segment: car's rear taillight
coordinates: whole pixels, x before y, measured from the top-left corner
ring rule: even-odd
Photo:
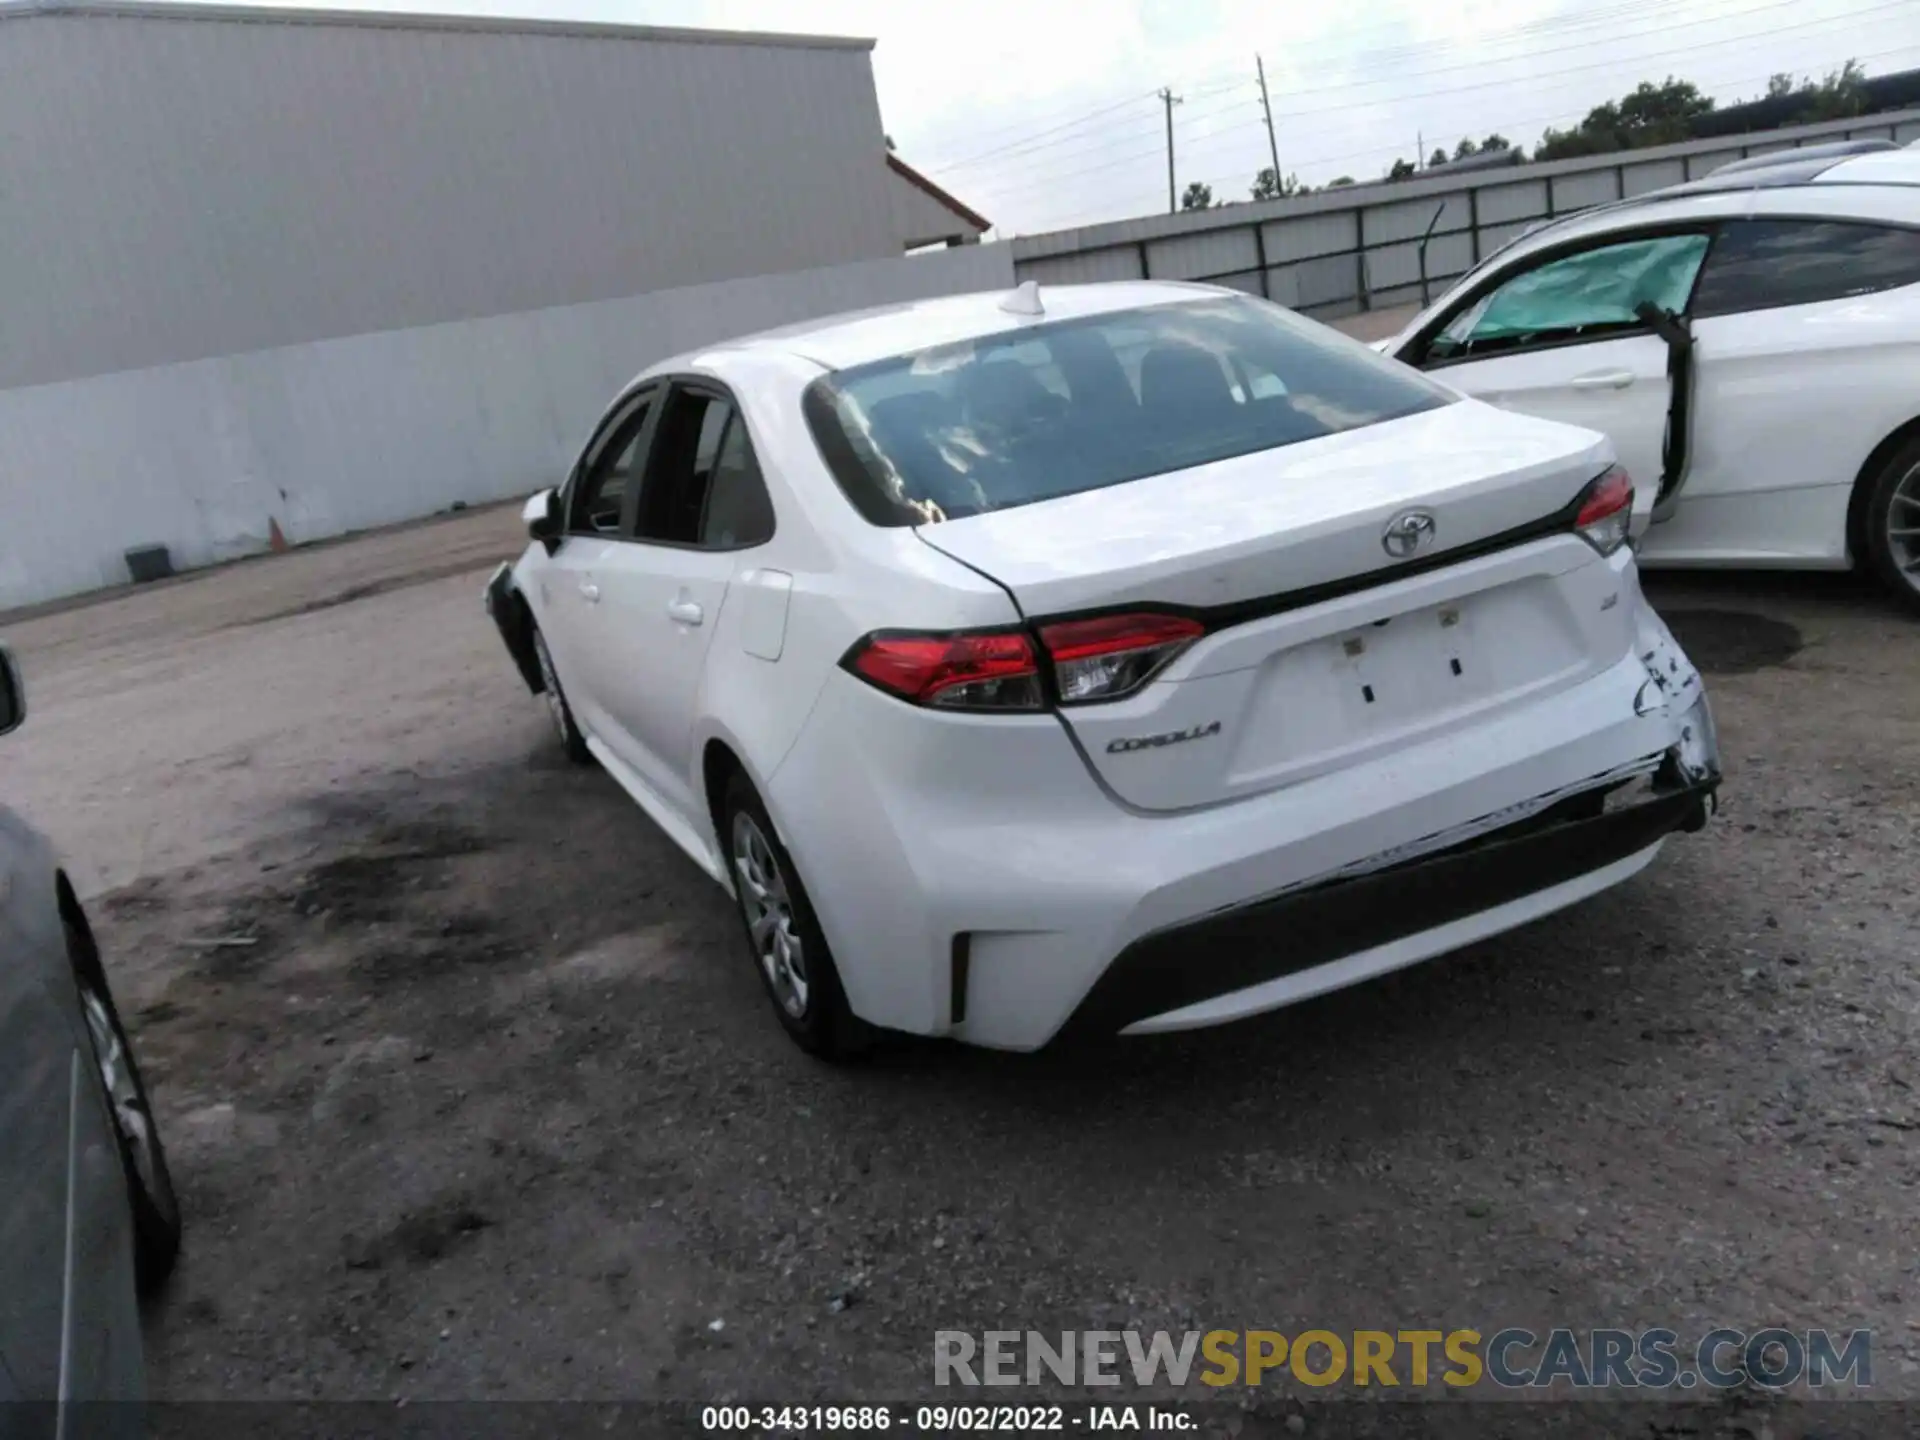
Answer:
[[[1139,612],[1052,623],[1040,627],[1040,639],[1053,664],[1058,696],[1063,705],[1115,699],[1136,691],[1206,631],[1204,625],[1189,617],[1153,612]]]
[[[1611,467],[1594,480],[1583,493],[1574,523],[1577,532],[1603,556],[1612,554],[1628,540],[1634,497],[1634,487],[1626,471],[1617,465]]]
[[[858,642],[843,661],[845,667],[885,691],[916,704],[959,710],[1036,711],[1043,705],[1039,671],[1032,645],[1024,632],[1011,630],[947,634],[877,632]]]
[[[1038,651],[1026,631],[1013,629],[949,633],[876,631],[855,644],[842,661],[844,667],[882,690],[915,704],[969,711],[1033,711],[1045,708],[1040,659],[1051,663],[1055,694],[1062,705],[1118,699],[1142,687],[1206,630],[1197,619],[1158,612],[1132,612],[1042,625]]]

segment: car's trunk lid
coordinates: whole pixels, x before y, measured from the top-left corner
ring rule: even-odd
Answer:
[[[1215,803],[1317,773],[1535,693],[1573,683],[1625,653],[1627,616],[1602,610],[1614,574],[1570,529],[1572,506],[1610,459],[1604,440],[1578,430],[1500,413],[1468,401],[1350,432],[1094,491],[921,528],[924,541],[1004,585],[1030,622],[1136,606],[1177,608],[1207,621],[1210,631],[1142,691],[1117,701],[1063,706],[1060,712],[1096,771],[1122,799],[1146,809],[1178,809]],[[1418,545],[1387,544],[1387,530],[1413,510],[1432,522],[1410,528]]]

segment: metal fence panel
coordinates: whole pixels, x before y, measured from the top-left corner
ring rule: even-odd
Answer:
[[[1685,161],[1688,179],[1698,179],[1710,174],[1720,167],[1743,157],[1743,151],[1740,147],[1686,156]]]
[[[1427,231],[1437,208],[1442,212],[1434,227],[1436,231],[1466,229],[1471,223],[1470,203],[1465,191],[1441,196],[1429,196],[1390,204],[1368,206],[1364,213],[1364,228],[1368,245],[1373,245],[1417,238]]]
[[[1149,253],[1153,275],[1170,278],[1209,278],[1250,291],[1257,288],[1261,259],[1272,299],[1323,318],[1417,302],[1420,289],[1419,239],[1433,226],[1426,258],[1428,289],[1435,295],[1466,269],[1552,218],[1682,183],[1745,156],[1846,139],[1887,136],[1910,142],[1920,138],[1920,109],[1752,135],[1719,137],[1648,150],[1539,163],[1510,171],[1415,176],[1402,183],[1373,182],[1343,190],[1200,212],[1151,216],[1016,240],[1011,244],[1021,278],[1088,280],[1138,278]]]
[[[1614,168],[1596,172],[1552,177],[1550,184],[1554,213],[1562,214],[1619,199],[1619,174]]]
[[[1418,241],[1410,241],[1369,250],[1367,258],[1371,287],[1376,290],[1409,284],[1418,285],[1420,274]],[[1470,236],[1464,233],[1435,235],[1428,245],[1426,262],[1429,281],[1456,276],[1471,267],[1473,260]]]
[[[1089,283],[1143,279],[1140,250],[1134,246],[1123,246],[1018,262],[1017,273],[1020,280],[1036,280],[1043,284]]]
[[[1296,308],[1308,308],[1343,300],[1353,300],[1356,294],[1358,269],[1355,256],[1330,256],[1273,268],[1268,271],[1271,298],[1281,304]]]
[[[1148,247],[1149,273],[1156,279],[1198,279],[1237,271],[1258,270],[1260,260],[1253,226],[1244,226],[1210,231],[1153,242]]]
[[[1358,248],[1359,243],[1355,209],[1270,222],[1264,226],[1264,244],[1269,263],[1302,260]]]
[[[1540,219],[1516,220],[1502,225],[1484,226],[1480,232],[1480,247],[1482,257],[1490,255],[1544,221]]]
[[[1241,291],[1249,295],[1258,296],[1262,295],[1261,272],[1256,270],[1216,276],[1210,279],[1209,283]]]
[[[1624,196],[1630,197],[1668,186],[1682,183],[1687,179],[1685,159],[1672,159],[1624,165],[1622,171]]]
[[[1546,182],[1539,179],[1482,188],[1477,194],[1477,211],[1480,224],[1484,227],[1514,220],[1545,216],[1547,212]]]

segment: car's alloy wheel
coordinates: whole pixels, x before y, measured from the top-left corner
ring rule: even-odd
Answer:
[[[1861,515],[1866,567],[1893,595],[1915,609],[1920,609],[1920,439],[1912,439],[1897,448],[1866,480]]]
[[[133,1082],[131,1057],[100,997],[89,988],[82,987],[83,1010],[115,1127],[125,1146],[141,1187],[151,1193],[159,1189],[156,1131]]]
[[[1910,589],[1920,593],[1920,461],[1916,461],[1895,478],[1883,518],[1889,554],[1899,574]]]
[[[790,1016],[799,1021],[806,1017],[811,988],[806,967],[806,944],[796,931],[787,883],[769,843],[753,816],[744,810],[734,814],[732,842],[733,869],[750,941],[775,1002]]]
[[[808,1052],[826,1059],[849,1059],[869,1049],[872,1033],[849,1009],[834,961],[799,874],[760,798],[745,776],[736,773],[727,784],[721,808],[720,831],[748,945],[779,1022],[792,1039]]]
[[[69,926],[69,949],[88,1039],[119,1150],[132,1221],[136,1283],[142,1294],[155,1291],[171,1273],[179,1255],[182,1227],[178,1201],[143,1079],[89,934]]]
[[[532,640],[543,684],[543,698],[566,754],[576,763],[586,764],[591,757],[584,734],[575,721],[561,685],[543,633],[536,627],[532,631]]]

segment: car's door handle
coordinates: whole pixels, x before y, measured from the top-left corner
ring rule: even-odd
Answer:
[[[671,601],[667,607],[667,615],[676,622],[690,626],[698,626],[703,623],[704,611],[700,604],[684,596]]]
[[[1569,383],[1574,389],[1623,389],[1629,387],[1636,377],[1632,371],[1624,369],[1614,369],[1591,372],[1573,378]]]
[[[600,587],[590,580],[582,580],[579,586],[579,592],[589,603],[597,603],[601,595]]]

